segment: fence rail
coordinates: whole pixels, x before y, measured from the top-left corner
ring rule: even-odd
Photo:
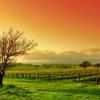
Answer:
[[[36,79],[34,78],[43,79],[53,80],[57,80],[70,79],[75,79],[79,81],[81,81],[82,78],[94,76],[95,75],[96,76],[94,80],[96,83],[100,83],[99,81],[100,79],[99,77],[96,77],[99,75],[100,77],[100,74],[94,74],[92,75],[93,74],[88,75],[90,74],[86,75],[87,74],[83,75],[77,74],[78,75],[69,74],[61,73],[59,74],[55,73],[49,74],[51,73],[7,73],[6,72],[5,77],[10,78],[23,78]]]

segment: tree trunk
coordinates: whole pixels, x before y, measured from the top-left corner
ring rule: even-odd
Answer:
[[[0,86],[3,86],[3,76],[0,72]]]
[[[2,66],[4,67],[2,67],[3,69],[0,73],[0,87],[4,86],[3,85],[3,79],[5,72],[6,67],[7,69],[7,64],[5,60],[5,64],[4,62]]]

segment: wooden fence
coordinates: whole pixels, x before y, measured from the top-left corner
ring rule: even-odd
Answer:
[[[93,75],[83,75],[77,74],[78,75],[65,74],[66,73],[62,74],[64,73],[60,74],[62,73],[58,74],[54,73],[50,74],[51,73],[6,73],[5,76],[7,78],[23,78],[34,79],[39,78],[37,79],[42,79],[46,80],[44,79],[53,80],[57,80],[70,79],[74,79],[78,81],[83,81],[81,79],[86,77],[95,76]],[[98,77],[95,77],[94,81],[97,83],[99,83],[99,79],[100,80]],[[97,75],[97,74],[96,73],[96,75]]]

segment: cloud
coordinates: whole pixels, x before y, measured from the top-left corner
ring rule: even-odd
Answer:
[[[65,63],[72,63],[70,64],[81,63],[83,61],[87,60],[92,62],[95,63],[100,62],[99,59],[100,61],[100,48],[92,48],[88,49],[84,49],[79,51],[74,51],[62,52],[58,53],[53,51],[47,51],[49,50],[44,51],[38,50],[34,50],[30,53],[29,54],[29,55],[22,56],[18,57],[17,61],[20,62],[55,62],[62,63],[60,62]]]

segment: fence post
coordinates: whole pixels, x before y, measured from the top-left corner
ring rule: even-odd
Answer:
[[[22,78],[24,78],[24,74],[22,72]]]
[[[38,74],[38,79],[39,77],[39,72]]]
[[[61,74],[61,79],[63,79],[63,74]]]
[[[98,78],[96,76],[96,84],[98,84]]]
[[[14,78],[13,72],[11,75],[12,75],[12,78]]]
[[[9,72],[7,75],[7,78],[9,78]]]
[[[80,81],[80,73],[78,76],[78,81]]]
[[[49,81],[50,79],[50,74],[48,74],[49,76]]]
[[[29,78],[31,79],[31,73],[27,73],[29,74]]]
[[[35,72],[34,74],[33,72],[33,77],[31,78],[36,78]]]

